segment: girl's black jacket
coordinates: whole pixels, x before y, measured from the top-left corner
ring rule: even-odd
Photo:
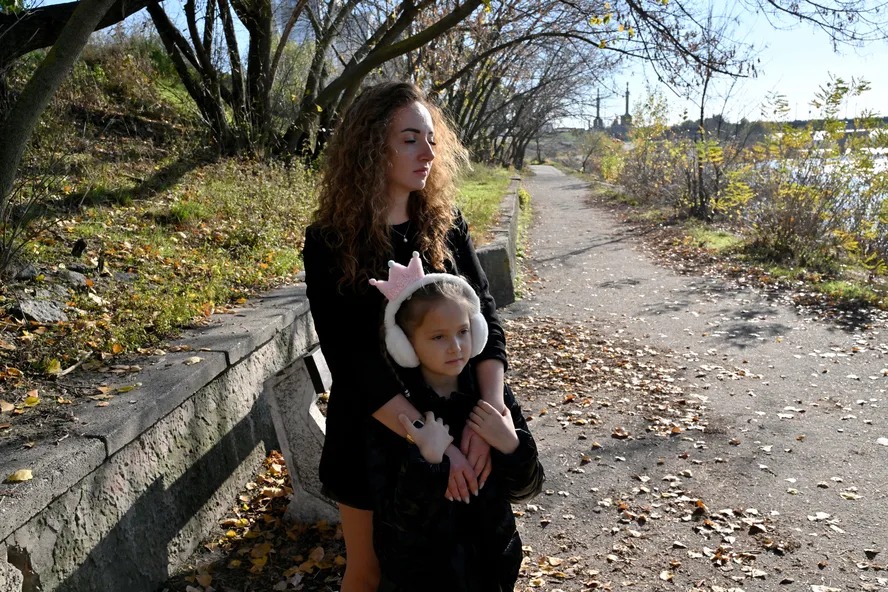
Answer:
[[[371,430],[372,436],[386,441],[369,447],[377,457],[371,461],[376,479],[378,505],[374,513],[374,544],[382,569],[380,592],[496,592],[513,590],[522,558],[521,543],[510,504],[531,498],[540,492],[545,477],[538,456],[535,442],[511,390],[506,385],[504,394],[519,436],[519,448],[507,456],[492,449],[492,471],[485,485],[469,504],[445,499],[450,468],[447,456],[441,464],[430,464],[423,459],[417,448],[380,426]],[[470,412],[479,399],[473,380],[472,364],[460,375],[460,390],[446,400],[424,385],[417,370],[408,383],[411,402],[422,412],[431,410],[449,426],[454,442],[458,444]]]

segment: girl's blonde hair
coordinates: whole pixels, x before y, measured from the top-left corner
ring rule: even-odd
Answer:
[[[342,284],[358,286],[367,284],[369,278],[378,277],[386,270],[386,263],[392,256],[392,247],[388,219],[387,169],[389,165],[387,146],[389,126],[398,110],[417,101],[429,109],[434,126],[435,156],[424,190],[411,192],[407,211],[417,236],[417,247],[434,269],[442,269],[449,256],[444,239],[453,222],[455,186],[454,179],[460,167],[468,162],[467,153],[443,113],[427,99],[422,91],[411,83],[389,82],[369,87],[361,93],[344,114],[326,149],[321,178],[318,207],[313,220],[322,228],[340,258],[339,265],[343,272]]]

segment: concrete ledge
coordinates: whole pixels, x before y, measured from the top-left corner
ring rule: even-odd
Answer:
[[[514,284],[517,267],[516,261],[518,225],[520,212],[517,192],[520,179],[513,178],[508,191],[500,206],[500,221],[497,227],[492,231],[493,237],[491,242],[478,249],[478,257],[490,284],[490,291],[498,307],[503,307],[515,302],[515,288]]]
[[[205,333],[220,336],[219,341],[208,340],[198,331],[191,348],[211,350],[174,353],[148,360],[141,373],[123,378],[118,384],[142,383],[138,388],[115,396],[105,408],[86,402],[75,408],[80,434],[53,445],[45,444],[0,458],[0,474],[6,475],[21,468],[31,468],[35,478],[29,482],[0,486],[0,575],[14,591],[87,590],[153,591],[162,584],[208,534],[270,450],[279,447],[265,384],[270,377],[300,360],[317,343],[302,285],[269,292],[258,305],[224,317]],[[197,364],[184,363],[194,355],[202,359]]]

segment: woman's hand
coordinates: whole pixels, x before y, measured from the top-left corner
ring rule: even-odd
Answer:
[[[425,422],[418,420],[412,423],[405,414],[399,414],[398,419],[407,432],[407,439],[416,444],[421,454],[426,461],[433,464],[439,464],[443,459],[444,452],[453,441],[447,425],[440,418],[436,419],[432,412],[428,411],[425,415]]]
[[[501,414],[484,400],[478,402],[469,417],[468,424],[476,434],[485,440],[490,446],[504,454],[511,454],[519,447],[519,441],[509,408],[504,409]]]
[[[483,487],[491,471],[492,467],[490,451],[490,445],[473,430],[468,422],[463,432],[460,445],[460,449],[472,467],[475,475],[478,477],[479,487]]]
[[[444,453],[448,456],[450,463],[450,476],[447,490],[445,496],[448,500],[453,501],[458,500],[469,504],[470,498],[470,493],[477,495],[478,491],[478,481],[472,468],[465,456],[460,451],[460,450],[451,444]]]

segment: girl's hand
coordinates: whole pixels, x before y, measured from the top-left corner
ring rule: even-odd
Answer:
[[[519,441],[509,409],[505,408],[501,414],[484,400],[478,402],[469,417],[468,424],[472,429],[492,447],[504,454],[510,454],[518,448]]]
[[[450,464],[450,477],[447,490],[444,497],[451,501],[462,501],[469,504],[470,498],[470,493],[477,495],[478,491],[478,482],[475,474],[471,466],[463,454],[455,446],[450,445],[445,452],[449,458]]]
[[[479,487],[483,487],[491,471],[492,467],[490,451],[490,445],[472,429],[470,424],[467,419],[466,429],[464,429],[461,440],[460,449],[467,458],[474,471],[478,478],[479,483]]]
[[[443,459],[444,453],[453,440],[449,432],[448,426],[444,424],[442,419],[436,419],[433,413],[430,411],[425,413],[425,422],[418,420],[412,423],[405,414],[400,414],[398,418],[407,433],[408,440],[415,443],[419,449],[421,454],[426,461],[433,464],[439,464]]]

